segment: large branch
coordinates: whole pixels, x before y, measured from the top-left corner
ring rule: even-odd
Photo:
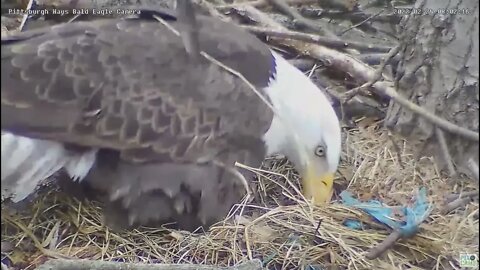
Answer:
[[[286,1],[280,0],[268,0],[273,6],[289,17],[294,20],[294,22],[303,27],[310,29],[328,37],[338,39],[338,38],[333,32],[326,28],[321,26],[314,21],[303,17],[297,10],[290,7]]]
[[[358,81],[362,83],[366,83],[373,80],[375,76],[375,69],[366,65],[352,56],[315,44],[307,44],[303,42],[295,40],[283,40],[282,43],[290,46],[295,49],[300,53],[309,55],[328,64],[336,69],[349,74]],[[449,132],[477,142],[480,140],[479,133],[457,125],[442,118],[412,102],[398,93],[393,86],[393,82],[388,78],[384,78],[385,80],[374,83],[370,89],[382,95],[387,96],[407,109],[423,117],[436,126],[444,130]],[[250,16],[263,25],[281,31],[286,31],[284,27],[269,17],[264,13],[253,7],[245,5],[242,9],[246,11]]]
[[[257,259],[242,263],[236,266],[226,267],[222,267],[206,265],[180,264],[154,264],[132,263],[124,263],[103,261],[83,260],[85,259],[76,260],[54,259],[48,261],[36,269],[39,270],[89,270],[93,269],[98,270],[262,270],[262,263]]]
[[[271,37],[276,37],[284,39],[291,39],[314,43],[341,50],[350,48],[352,49],[356,49],[360,51],[368,51],[381,52],[385,53],[390,51],[390,47],[378,45],[368,44],[364,42],[351,41],[341,40],[337,38],[332,38],[324,37],[319,35],[287,30],[278,30],[270,28],[247,25],[240,25],[245,29],[253,33],[267,35]]]

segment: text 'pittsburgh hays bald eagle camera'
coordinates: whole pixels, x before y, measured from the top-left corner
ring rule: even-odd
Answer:
[[[182,20],[177,20],[173,13],[153,11],[168,24],[160,23],[156,16],[142,16],[134,19],[118,18],[79,21],[22,32],[2,38],[1,95],[2,155],[2,198],[8,197],[15,202],[21,201],[34,191],[38,184],[58,171],[65,171],[73,180],[88,184],[91,189],[106,195],[105,213],[107,224],[121,227],[174,221],[181,228],[193,229],[200,225],[209,225],[225,217],[232,206],[240,201],[246,190],[234,171],[236,161],[252,167],[259,167],[266,155],[278,153],[286,156],[301,174],[304,196],[318,204],[330,200],[334,176],[340,159],[341,141],[339,121],[327,98],[309,78],[255,37],[233,24],[197,14],[199,49],[228,67],[243,75],[273,107],[273,111],[241,78],[205,56],[193,61],[186,51],[182,38],[170,29],[183,29]]]

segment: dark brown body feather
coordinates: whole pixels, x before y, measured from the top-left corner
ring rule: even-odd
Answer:
[[[272,112],[241,79],[203,58],[193,63],[186,52],[180,37],[154,19],[112,19],[70,23],[22,33],[2,39],[1,112],[2,130],[25,136],[56,141],[77,146],[100,148],[98,160],[87,179],[92,186],[107,193],[116,209],[126,211],[132,223],[146,224],[150,221],[183,220],[184,225],[209,223],[219,219],[239,197],[231,175],[211,162],[218,159],[231,167],[236,160],[257,167],[264,155],[263,135],[271,124]],[[202,50],[228,66],[240,72],[259,89],[267,85],[274,69],[272,56],[267,46],[236,27],[208,17],[198,16],[200,44]],[[168,16],[163,16],[170,25],[178,29],[180,24]]]

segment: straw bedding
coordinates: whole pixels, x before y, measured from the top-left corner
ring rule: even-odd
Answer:
[[[406,205],[420,186],[428,187],[429,197],[436,208],[414,238],[400,241],[377,260],[365,260],[364,255],[366,250],[383,240],[389,232],[360,211],[342,206],[338,201],[326,207],[313,207],[305,202],[299,193],[298,177],[289,164],[282,159],[268,159],[259,174],[257,188],[254,197],[233,208],[231,215],[205,232],[199,231],[195,233],[166,229],[143,228],[127,232],[113,232],[102,226],[99,206],[92,202],[82,203],[50,189],[45,189],[35,201],[31,210],[18,213],[2,210],[2,240],[13,248],[4,254],[21,269],[32,269],[50,257],[68,257],[131,262],[181,263],[230,265],[253,258],[259,258],[270,269],[322,269],[371,269],[453,269],[458,266],[459,252],[478,253],[478,203],[471,203],[465,208],[446,215],[439,213],[445,195],[469,189],[468,182],[444,177],[436,167],[433,158],[423,157],[418,159],[413,156],[412,144],[399,138],[392,138],[374,122],[365,127],[360,123],[359,128],[346,132],[342,161],[337,180],[339,190],[346,188],[363,199],[377,198],[390,205]],[[346,219],[362,220],[366,230],[348,229],[343,223]],[[394,150],[393,141],[400,147],[399,154]]]
[[[259,258],[268,269],[459,269],[459,256],[461,252],[478,253],[479,228],[478,223],[478,200],[445,215],[441,213],[446,195],[472,190],[476,188],[468,179],[449,178],[438,169],[433,158],[415,155],[418,143],[390,135],[380,122],[364,119],[357,121],[355,129],[344,129],[342,160],[336,180],[336,192],[347,189],[362,200],[377,199],[389,205],[407,205],[420,187],[425,186],[435,209],[415,237],[399,242],[378,259],[368,261],[365,257],[366,251],[383,240],[390,232],[361,211],[343,206],[337,196],[332,204],[322,207],[313,207],[302,198],[297,174],[289,163],[281,159],[267,159],[258,174],[254,195],[235,206],[225,220],[204,231],[192,233],[164,228],[140,228],[132,231],[114,232],[103,226],[99,205],[94,202],[80,202],[50,187],[41,189],[38,197],[25,210],[15,211],[2,207],[2,261],[12,265],[11,269],[32,269],[50,258],[80,258],[128,262],[136,262],[231,265],[254,258]],[[348,219],[362,220],[364,230],[355,230],[342,225]],[[4,30],[2,18],[2,35]]]

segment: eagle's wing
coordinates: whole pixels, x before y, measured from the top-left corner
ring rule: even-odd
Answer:
[[[44,140],[32,139],[7,133],[1,135],[1,192],[2,200],[9,198],[14,203],[22,200],[33,193],[39,185],[46,183],[46,180],[64,167],[71,173],[70,176],[74,179],[83,179],[89,171],[83,168],[92,167],[96,150],[91,150],[87,152],[80,152],[70,151],[61,144],[56,142]]]
[[[231,206],[240,198],[243,189],[232,181],[233,176],[223,167],[194,164],[214,158],[225,163],[250,160],[253,166],[258,165],[264,153],[262,137],[270,125],[273,113],[240,79],[205,59],[193,63],[186,52],[181,38],[159,22],[146,18],[132,20],[112,19],[64,24],[2,38],[1,123],[3,131],[47,141],[35,141],[31,153],[24,153],[25,159],[8,159],[11,164],[25,164],[40,155],[63,158],[65,149],[49,147],[48,153],[42,150],[43,142],[48,146],[50,141],[89,148],[101,148],[94,166],[86,180],[97,191],[104,191],[108,197],[107,218],[118,226],[147,223],[151,221],[176,221],[184,228],[210,223],[223,217]],[[236,27],[204,16],[198,16],[200,48],[216,59],[241,73],[260,90],[268,84],[273,68],[273,59],[267,46]],[[180,26],[172,17],[163,16],[176,30]],[[51,171],[34,171],[37,181]],[[13,143],[21,141],[20,137],[15,137]],[[62,165],[61,161],[51,168]]]
[[[149,161],[195,161],[210,155],[215,155],[226,147],[246,147],[249,141],[259,141],[271,123],[272,113],[243,81],[203,57],[199,63],[192,64],[180,38],[165,26],[156,21],[143,18],[132,20],[113,19],[64,24],[2,38],[1,115],[2,130],[25,136],[85,146],[119,150],[123,160],[140,162]],[[267,86],[273,61],[267,46],[232,25],[199,15],[200,48],[215,58],[239,71],[259,88]],[[168,22],[175,28],[179,26],[173,19]]]
[[[139,164],[133,164],[121,161],[115,164],[115,152],[100,151],[100,157],[86,180],[88,184],[85,190],[86,195],[98,197],[105,202],[104,214],[105,222],[111,229],[126,228],[131,226],[144,225],[153,226],[168,223],[173,223],[181,229],[193,230],[201,226],[209,226],[213,223],[225,218],[232,206],[240,201],[245,194],[245,189],[242,183],[232,171],[213,164],[208,165],[171,163]],[[225,163],[232,163],[236,161],[259,165],[262,160],[257,156],[246,155],[240,151],[234,151],[222,154],[221,160]],[[75,186],[69,189],[75,191],[79,190],[77,182],[65,181],[62,183]],[[254,175],[246,171],[242,171],[247,180]],[[101,155],[111,155],[103,159]],[[109,165],[114,165],[114,169],[109,169]],[[102,197],[103,193],[108,197]]]

